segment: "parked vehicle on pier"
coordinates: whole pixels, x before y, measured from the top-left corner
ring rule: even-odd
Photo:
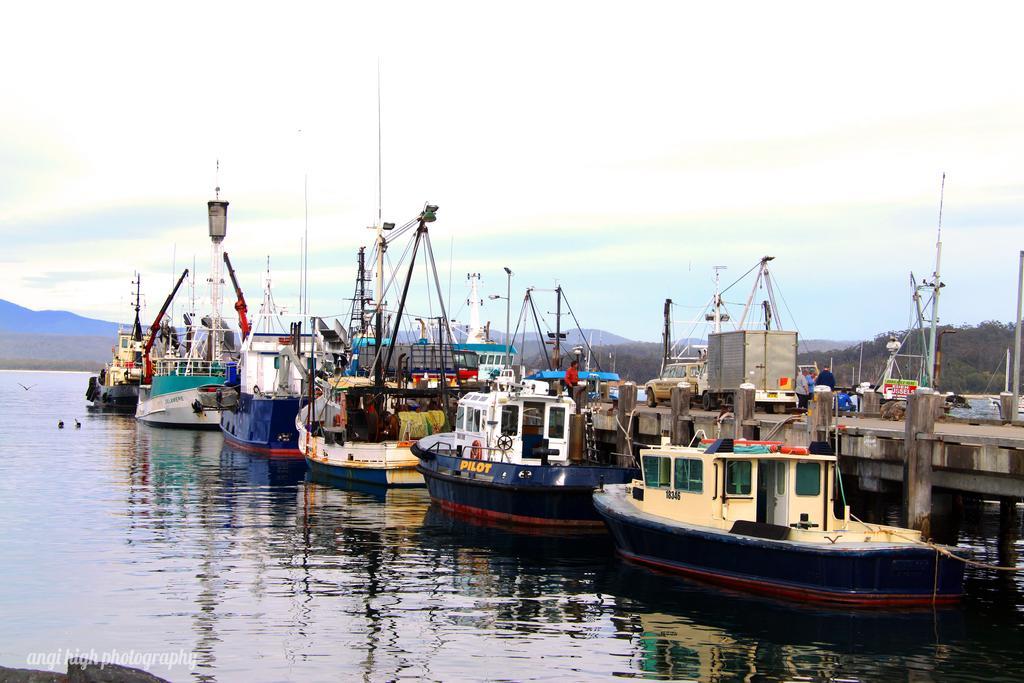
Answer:
[[[644,386],[648,407],[656,407],[659,403],[670,401],[672,389],[684,383],[688,385],[693,398],[699,399],[706,390],[706,379],[703,375],[703,368],[706,362],[700,360],[672,363],[665,366],[659,377],[648,381]]]
[[[723,439],[693,447],[668,446],[641,451],[643,478],[627,484],[606,487],[594,494],[594,504],[612,532],[620,555],[643,564],[742,589],[804,601],[849,604],[927,605],[958,600],[963,588],[963,563],[948,556],[944,548],[924,542],[916,530],[859,522],[844,503],[840,516],[835,514],[835,502],[843,497],[836,459],[825,444],[812,444],[811,449],[788,447],[778,442],[746,442]]]

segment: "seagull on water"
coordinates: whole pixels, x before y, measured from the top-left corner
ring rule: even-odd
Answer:
[[[59,420],[61,421],[58,421],[58,429],[62,429],[64,428],[64,424],[63,420]]]

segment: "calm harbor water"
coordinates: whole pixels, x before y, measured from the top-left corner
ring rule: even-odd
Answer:
[[[940,610],[825,610],[748,597],[638,568],[616,560],[605,534],[541,535],[470,523],[431,507],[426,491],[340,490],[308,481],[302,459],[271,459],[227,449],[218,434],[152,429],[125,417],[88,412],[84,398],[87,377],[81,374],[1,372],[0,377],[0,438],[5,446],[0,475],[0,666],[43,668],[29,657],[95,652],[195,653],[194,668],[150,666],[152,673],[174,680],[580,680],[606,678],[733,680],[1021,680],[1024,676],[1024,577],[968,568],[966,600],[957,608]],[[998,548],[998,506],[966,516],[959,539],[982,559],[1019,562],[1024,542]]]

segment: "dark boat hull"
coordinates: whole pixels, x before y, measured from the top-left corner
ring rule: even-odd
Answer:
[[[277,397],[273,398],[243,393],[238,398],[237,410],[222,410],[220,428],[227,442],[237,448],[258,452],[279,455],[300,455],[298,448],[298,435],[295,419],[301,407],[301,399],[297,397]]]
[[[620,554],[627,559],[665,570],[744,590],[802,601],[854,605],[919,605],[952,602],[962,595],[963,563],[951,559],[926,546],[886,546],[868,550],[763,539],[661,521],[633,510],[626,500],[623,487],[595,494],[595,507],[608,525]]]
[[[420,460],[417,470],[424,476],[431,498],[444,508],[463,515],[530,525],[587,526],[601,526],[601,521],[592,504],[592,492],[603,485],[628,482],[638,475],[637,470],[629,468],[581,465],[526,465],[469,459],[445,455],[413,445],[412,451]]]
[[[95,383],[95,387],[91,382],[90,386],[91,400],[93,407],[109,410],[128,411],[134,412],[138,403],[139,393],[139,384],[122,384],[111,386],[105,386]]]

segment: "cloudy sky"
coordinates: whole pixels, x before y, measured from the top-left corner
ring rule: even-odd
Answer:
[[[430,234],[443,283],[453,282],[451,315],[464,318],[465,273],[483,273],[483,295],[505,291],[504,265],[512,268],[515,310],[524,288],[563,286],[581,323],[638,339],[658,339],[663,299],[677,301],[676,319],[692,318],[712,295],[712,265],[724,265],[727,284],[770,253],[779,288],[803,336],[851,340],[908,324],[911,312],[909,273],[926,276],[933,268],[941,173],[946,172],[942,320],[951,324],[1013,318],[1018,252],[1024,245],[1024,104],[1020,7],[993,3],[742,3],[464,3],[68,3],[7,3],[0,52],[4,90],[0,113],[0,233],[4,242],[2,298],[36,309],[55,308],[106,319],[124,319],[133,271],[141,271],[148,305],[155,311],[171,286],[173,266],[209,266],[205,213],[220,159],[222,197],[231,201],[227,248],[253,301],[269,254],[277,298],[295,308],[304,220],[304,178],[308,179],[310,309],[326,315],[348,311],[358,246],[368,242],[377,211],[377,65],[381,68],[383,216],[404,223],[428,201],[441,207]],[[504,302],[489,302],[484,315],[503,327]],[[749,285],[739,284],[726,299],[745,301]]]

